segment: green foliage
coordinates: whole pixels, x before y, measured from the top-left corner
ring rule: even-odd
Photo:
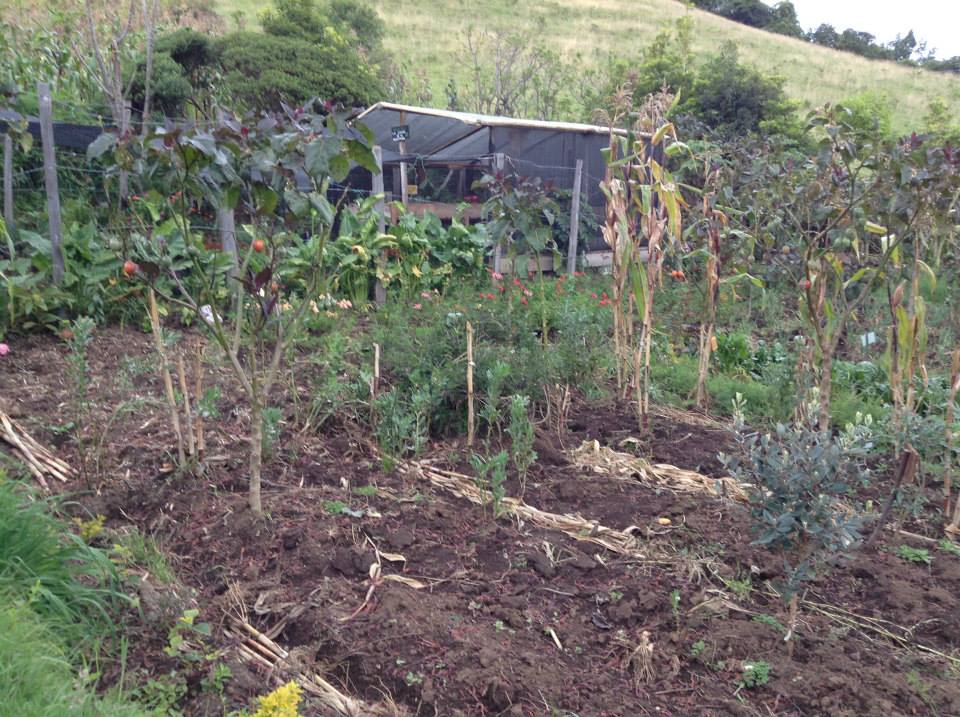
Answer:
[[[690,654],[692,658],[696,659],[700,657],[707,649],[707,645],[704,640],[700,639],[695,642],[691,645]]]
[[[311,98],[317,97],[351,107],[371,104],[384,95],[384,89],[372,68],[360,58],[356,51],[339,38],[320,45],[295,37],[286,37],[248,32],[236,32],[215,41],[223,75],[224,91],[239,107],[279,109],[281,105],[302,106]]]
[[[769,683],[771,669],[770,664],[763,660],[743,662],[741,677],[740,686],[749,689],[754,689],[762,687]]]
[[[753,621],[758,623],[767,625],[782,634],[786,633],[787,629],[781,622],[771,615],[763,614],[759,614],[753,616]]]
[[[737,432],[738,452],[734,455],[721,455],[721,459],[734,478],[751,485],[750,502],[757,543],[783,558],[786,572],[781,588],[784,598],[788,600],[797,593],[803,582],[812,578],[830,553],[849,550],[860,540],[861,518],[841,503],[841,499],[857,484],[865,484],[869,473],[863,464],[866,448],[849,437],[837,437],[800,425],[789,427],[779,423],[774,434],[745,433],[742,428]]]
[[[510,399],[510,421],[507,432],[511,439],[510,454],[521,485],[521,494],[524,490],[528,471],[537,459],[537,452],[533,449],[534,437],[534,429],[529,416],[530,402],[527,396],[513,395]]]
[[[484,378],[485,382],[480,416],[487,426],[487,435],[489,439],[494,428],[500,435],[502,416],[501,404],[503,396],[503,387],[510,374],[510,364],[497,359],[485,372]]]
[[[506,479],[506,469],[509,458],[509,454],[505,451],[500,451],[493,455],[484,456],[477,454],[473,454],[470,459],[471,465],[476,473],[475,482],[482,493],[488,493],[493,519],[499,518],[504,512],[502,501],[506,494],[504,486]]]
[[[0,473],[0,594],[27,606],[43,619],[56,623],[70,642],[75,644],[105,636],[112,630],[108,609],[122,599],[116,590],[117,574],[113,564],[104,552],[87,544],[51,515],[47,506],[17,489],[16,485]]]
[[[740,63],[736,46],[729,43],[723,46],[719,54],[711,58],[699,68],[689,103],[690,110],[709,126],[724,134],[743,134],[766,127],[785,134],[798,134],[798,128],[792,118],[795,109],[786,98],[783,88],[784,82],[783,78],[768,78],[759,72]]]
[[[928,550],[923,548],[916,548],[906,545],[900,545],[897,549],[897,556],[907,562],[918,564],[923,564],[928,566],[932,564],[933,558]]]
[[[893,102],[890,97],[876,92],[867,91],[857,94],[841,103],[849,112],[846,121],[858,134],[869,137],[889,137],[892,131]]]
[[[943,551],[956,557],[960,557],[960,545],[946,538],[942,538],[938,543],[938,548]]]
[[[143,717],[154,717],[154,714],[111,695],[98,696],[93,685],[78,674],[68,659],[69,649],[62,644],[62,622],[47,623],[29,607],[17,599],[11,599],[8,593],[2,593],[4,602],[0,610],[0,710],[5,715],[20,717]]]

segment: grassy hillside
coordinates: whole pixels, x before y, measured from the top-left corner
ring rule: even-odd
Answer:
[[[438,102],[443,102],[443,88],[450,77],[462,77],[458,65],[463,29],[472,24],[481,27],[505,27],[530,33],[531,38],[546,38],[571,59],[579,55],[585,66],[595,63],[610,51],[629,56],[651,40],[662,23],[692,12],[695,22],[694,50],[699,56],[715,52],[729,39],[738,44],[742,59],[767,73],[785,76],[787,93],[807,108],[844,99],[867,90],[890,96],[896,108],[894,128],[907,129],[923,118],[930,100],[941,98],[955,115],[960,114],[960,77],[920,70],[886,62],[874,61],[745,26],[705,12],[694,10],[675,0],[391,0],[371,0],[388,25],[387,47],[399,58],[426,72]],[[269,0],[218,0],[218,9],[226,17],[239,10],[254,23],[258,11],[269,4]]]

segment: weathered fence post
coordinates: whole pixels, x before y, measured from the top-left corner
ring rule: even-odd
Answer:
[[[570,229],[567,262],[567,273],[572,275],[576,269],[578,246],[579,221],[582,179],[583,159],[577,159],[575,167],[571,210]]]
[[[229,275],[235,279],[239,274],[239,255],[236,242],[235,219],[235,209],[223,206],[217,208],[217,224],[222,250],[228,254],[231,260],[232,267],[229,271]]]
[[[47,196],[48,218],[52,255],[54,283],[60,284],[65,272],[62,248],[62,224],[58,188],[52,116],[52,101],[49,85],[44,82],[37,82],[45,183],[45,189]]]
[[[406,162],[400,161],[401,189],[401,200],[405,210],[408,205],[407,165]],[[407,150],[406,140],[401,140],[398,144],[398,150],[401,155],[405,155]],[[406,121],[406,111],[401,111],[399,116],[400,126],[405,125]]]
[[[378,217],[378,232],[383,235],[386,231],[384,191],[384,178],[383,173],[382,150],[380,146],[373,146],[373,152],[377,168],[372,177],[372,193],[379,196],[375,209]],[[378,277],[375,284],[375,301],[377,305],[383,305],[386,301],[386,289]],[[378,267],[382,265],[383,259],[382,255],[377,259]]]
[[[14,226],[13,183],[13,142],[9,132],[4,135],[3,187],[3,195],[4,207],[3,216],[9,232],[13,232]]]
[[[501,242],[498,240],[494,248],[493,263],[493,269],[495,273],[502,273],[502,251]],[[505,157],[503,153],[495,153],[494,158],[494,172],[498,175],[503,172],[505,164]]]
[[[120,133],[121,137],[125,137],[130,130],[131,108],[131,104],[129,100],[125,100],[123,104],[123,111],[121,117],[120,128]],[[129,193],[128,182],[128,174],[125,170],[121,170],[119,177],[119,193],[121,202],[125,201],[128,197]]]

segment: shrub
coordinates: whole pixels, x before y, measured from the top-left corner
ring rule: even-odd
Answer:
[[[773,434],[746,433],[741,424],[737,433],[738,451],[735,455],[721,455],[721,459],[733,477],[750,485],[751,514],[754,520],[755,543],[783,557],[786,572],[780,586],[787,599],[796,594],[803,582],[812,578],[829,553],[850,549],[859,542],[862,524],[859,516],[841,501],[855,484],[866,484],[869,474],[863,463],[868,448],[852,432],[835,437],[803,425],[787,426],[780,423]]]
[[[335,37],[321,45],[294,37],[281,37],[249,32],[238,32],[221,37],[216,43],[224,76],[225,90],[237,105],[258,109],[278,109],[282,103],[297,106],[315,97],[349,106],[372,104],[384,94],[384,90],[372,67],[346,42]]]

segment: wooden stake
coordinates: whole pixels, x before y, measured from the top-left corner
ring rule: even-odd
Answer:
[[[475,421],[474,398],[474,370],[473,347],[473,331],[471,322],[466,322],[467,348],[467,382],[468,432],[467,443],[468,447],[473,447],[475,439]]]
[[[569,240],[567,262],[567,273],[571,275],[575,273],[577,258],[580,207],[583,161],[582,159],[577,159],[575,168],[571,212]]]
[[[202,397],[203,371],[202,361],[203,353],[203,344],[198,342],[197,346],[194,371],[195,379],[195,389],[194,394],[198,407]],[[205,443],[203,419],[202,414],[198,411],[195,423],[196,437],[197,459],[198,469],[202,470],[203,460],[205,449]]]
[[[377,170],[372,176],[372,193],[380,197],[375,206],[378,222],[378,230],[381,235],[386,232],[384,189],[384,183],[382,157],[382,149],[376,145],[373,149]],[[386,292],[383,284],[378,277],[375,283],[375,301],[378,306],[386,303]],[[382,266],[384,258],[382,251],[378,259],[378,265]]]
[[[7,230],[12,233],[14,229],[13,183],[13,143],[10,134],[6,133],[4,137],[3,187],[3,194],[4,208],[3,212],[4,220],[7,226]]]
[[[62,281],[65,271],[64,257],[62,251],[62,225],[55,154],[52,115],[52,101],[49,85],[44,82],[38,82],[37,87],[39,103],[42,147],[44,168],[45,188],[47,198],[48,220],[52,257],[54,282],[58,285]]]
[[[380,346],[378,343],[374,343],[374,370],[372,391],[374,400],[379,392],[380,374]]]
[[[182,354],[177,354],[177,371],[183,399],[187,436],[187,455],[192,457],[196,455],[196,449],[194,427],[190,401],[190,392],[187,382],[184,362]]]
[[[155,346],[160,362],[161,375],[163,379],[167,401],[170,412],[171,422],[177,441],[177,449],[180,468],[186,463],[179,413],[171,375],[169,370],[161,332],[158,309],[154,291],[151,287],[148,291],[148,296],[151,325]]]
[[[122,137],[126,136],[130,130],[131,104],[129,100],[123,101],[123,111],[121,116],[120,131]],[[127,199],[129,194],[128,179],[128,174],[124,169],[119,174],[119,194],[121,202]]]

